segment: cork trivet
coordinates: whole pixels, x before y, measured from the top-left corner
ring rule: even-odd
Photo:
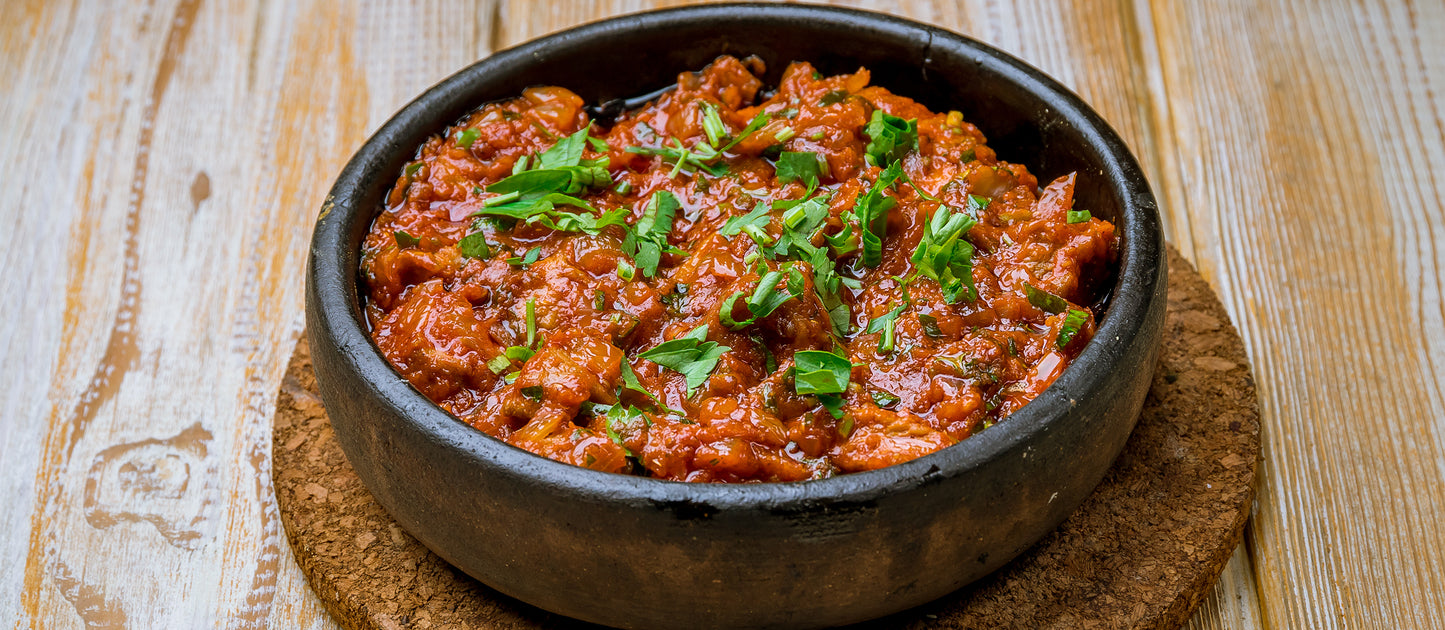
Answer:
[[[1173,628],[1182,624],[1209,591],[1241,537],[1250,506],[1259,450],[1259,422],[1254,384],[1240,340],[1218,300],[1197,272],[1171,248],[1167,321],[1162,356],[1138,424],[1122,454],[1096,491],[1055,531],[995,574],[930,604],[861,626],[921,630],[979,628]],[[339,448],[318,395],[304,338],[296,349],[281,389],[274,422],[273,471],[281,517],[299,565],[313,589],[339,623],[348,629],[436,628],[523,629],[592,627],[533,608],[489,589],[447,564],[402,530],[362,485]]]

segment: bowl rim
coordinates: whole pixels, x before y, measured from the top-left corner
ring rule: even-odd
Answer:
[[[675,8],[629,14],[580,25],[495,52],[440,81],[398,111],[363,144],[339,174],[315,225],[306,280],[315,292],[317,333],[331,336],[349,371],[430,440],[454,448],[473,465],[514,476],[563,495],[599,497],[634,505],[686,504],[705,507],[708,511],[801,509],[826,503],[863,504],[921,483],[961,475],[1020,447],[1064,417],[1082,396],[1104,389],[1125,350],[1148,324],[1146,315],[1163,280],[1163,238],[1155,199],[1136,159],[1110,125],[1071,90],[1014,56],[962,34],[886,14],[831,6],[746,3],[728,3]],[[414,152],[396,140],[427,119],[426,110],[467,99],[490,70],[526,62],[551,46],[610,34],[620,27],[653,29],[710,20],[809,20],[897,33],[902,37],[924,37],[931,48],[943,43],[967,52],[978,63],[1042,100],[1092,148],[1105,158],[1101,177],[1121,192],[1119,266],[1108,311],[1083,351],[1046,390],[1006,419],[951,446],[916,459],[875,470],[804,481],[737,484],[679,482],[597,471],[545,458],[495,438],[457,419],[411,386],[385,358],[368,333],[360,305],[359,272],[345,264],[351,221],[374,219],[373,207],[359,207],[359,193],[374,182],[396,151]]]

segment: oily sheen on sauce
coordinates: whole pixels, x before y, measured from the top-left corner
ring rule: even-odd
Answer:
[[[870,83],[868,70],[825,78],[804,62],[789,65],[775,91],[763,92],[760,61],[723,57],[648,104],[609,121],[590,121],[581,98],[561,87],[529,88],[517,99],[484,105],[423,145],[401,174],[362,245],[367,317],[378,347],[413,386],[459,419],[499,439],[546,457],[594,469],[686,481],[728,482],[804,480],[889,466],[948,446],[1008,416],[1044,390],[1093,336],[1093,291],[1117,253],[1114,225],[1073,207],[1074,174],[1042,186],[1022,165],[999,161],[979,130],[955,112],[939,113]]]

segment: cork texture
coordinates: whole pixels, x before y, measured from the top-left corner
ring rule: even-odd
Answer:
[[[1093,494],[1059,528],[998,572],[937,601],[857,628],[908,628],[912,630],[955,630],[979,628],[1176,628],[1186,621],[1214,583],[1241,537],[1254,493],[1255,472],[1260,451],[1258,410],[1254,384],[1241,340],[1213,292],[1194,269],[1170,247],[1168,309],[1161,358],[1136,429],[1116,463]],[[339,623],[349,629],[439,628],[518,629],[594,627],[536,609],[489,589],[447,564],[400,528],[362,486],[336,441],[318,394],[304,337],[297,347],[280,390],[274,423],[273,473],[280,514],[297,561],[314,591]]]

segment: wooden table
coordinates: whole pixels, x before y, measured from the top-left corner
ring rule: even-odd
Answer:
[[[392,112],[433,82],[490,52],[579,22],[653,6],[651,2],[383,2],[362,6],[323,1],[90,3],[9,0],[0,11],[0,166],[5,274],[0,275],[0,340],[6,357],[0,397],[0,616],[32,628],[334,627],[298,572],[278,523],[269,477],[270,421],[279,380],[301,326],[304,252],[321,198],[346,157]],[[1191,626],[1201,628],[1445,627],[1445,207],[1445,2],[1033,2],[912,0],[861,4],[969,34],[1021,56],[1075,89],[1117,127],[1139,155],[1160,196],[1169,237],[1217,289],[1245,339],[1259,385],[1266,440],[1260,492],[1246,540]]]

